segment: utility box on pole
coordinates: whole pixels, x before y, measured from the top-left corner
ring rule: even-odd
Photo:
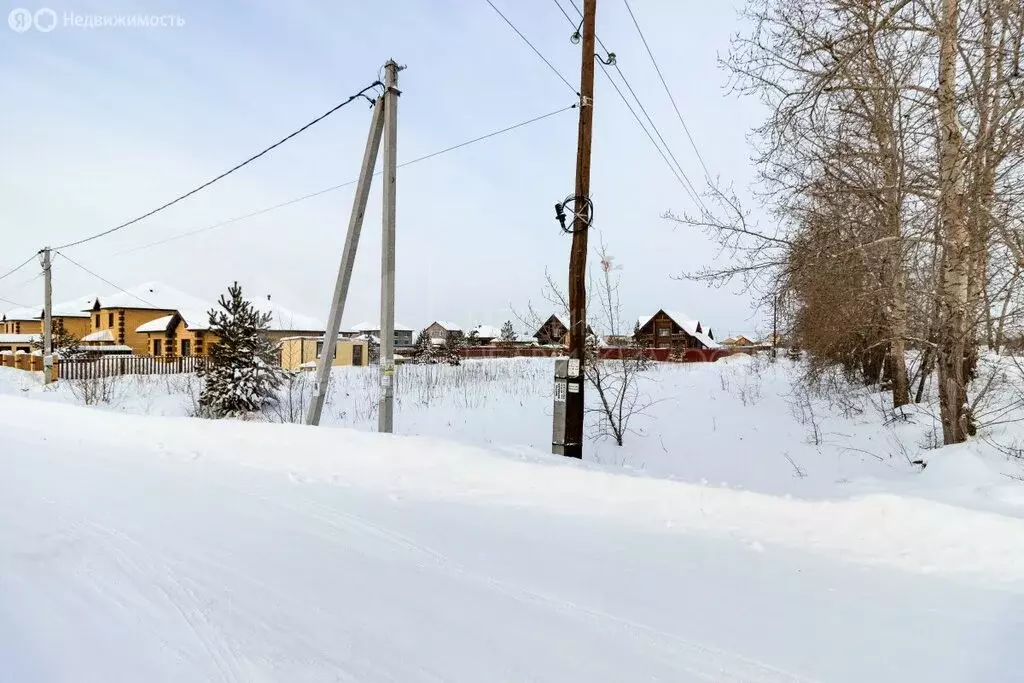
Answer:
[[[581,393],[581,387],[582,381],[580,364],[577,359],[555,359],[555,372],[553,404],[552,454],[567,455],[567,450],[571,453],[574,446],[578,447],[580,444],[575,443],[567,432],[566,425],[567,412],[566,407],[570,394],[575,396]]]

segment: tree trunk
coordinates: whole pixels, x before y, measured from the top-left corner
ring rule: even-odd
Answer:
[[[966,412],[967,394],[964,362],[967,348],[968,274],[970,263],[969,238],[964,211],[965,182],[962,133],[959,124],[956,98],[957,60],[957,47],[959,28],[959,0],[942,0],[942,24],[940,28],[939,84],[938,93],[940,218],[942,224],[944,261],[940,302],[941,306],[937,351],[938,384],[944,444],[953,444],[967,440]]]

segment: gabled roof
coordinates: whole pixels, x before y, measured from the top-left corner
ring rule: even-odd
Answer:
[[[700,325],[699,320],[694,319],[687,315],[676,311],[671,311],[664,309],[660,309],[652,315],[638,318],[637,323],[637,328],[642,328],[654,318],[659,313],[663,313],[667,316],[678,326],[691,336],[695,338],[708,348],[720,348],[720,344],[709,337],[706,333],[696,331]]]
[[[367,321],[363,321],[351,327],[352,331],[364,333],[365,332],[380,332],[380,327],[379,323],[372,323]],[[413,332],[414,328],[401,324],[396,319],[394,326],[394,331],[406,331]]]
[[[136,333],[150,333],[167,332],[176,315],[172,315],[164,316],[145,323],[136,328]]]
[[[461,332],[462,330],[461,326],[455,324],[450,322],[444,321],[435,321],[426,327],[429,327],[436,324],[440,326],[444,329],[449,332]]]

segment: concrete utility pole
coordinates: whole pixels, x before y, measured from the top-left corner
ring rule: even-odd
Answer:
[[[400,92],[397,87],[399,65],[392,59],[385,64],[383,164],[383,207],[382,218],[380,356],[380,391],[378,432],[393,432],[393,403],[395,374],[394,355],[395,261],[397,143],[397,105]]]
[[[354,199],[340,266],[328,319],[322,351],[318,359],[316,392],[309,406],[306,418],[306,425],[318,425],[326,395],[338,337],[367,204],[384,124],[384,101],[379,97],[374,106],[372,119]]]
[[[44,384],[48,384],[54,381],[53,373],[52,322],[52,298],[51,253],[50,247],[46,247],[41,251],[41,256],[44,278],[44,303],[42,336],[43,340],[43,364]]]
[[[581,74],[578,140],[572,244],[569,267],[569,283],[568,288],[570,315],[568,379],[565,406],[565,442],[563,454],[570,457],[581,458],[583,454],[585,350],[587,338],[586,307],[586,267],[588,232],[591,216],[589,197],[591,161],[594,80],[596,0],[583,0],[583,11],[581,59]]]

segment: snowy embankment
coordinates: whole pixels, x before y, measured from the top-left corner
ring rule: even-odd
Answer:
[[[1018,512],[1012,483],[998,485],[997,461],[975,444],[933,454],[928,470],[919,474],[904,456],[876,457],[887,446],[914,453],[924,423],[909,421],[883,432],[875,415],[817,411],[813,439],[793,413],[792,381],[782,369],[754,374],[740,364],[659,369],[650,379],[663,398],[628,448],[591,444],[604,463],[566,461],[543,454],[546,402],[546,365],[513,363],[453,369],[410,369],[398,415],[405,430],[448,436],[385,436],[353,430],[125,414],[145,412],[180,415],[188,411],[188,379],[125,380],[106,411],[77,407],[66,386],[43,391],[21,374],[0,376],[0,681],[155,681],[520,681],[607,683],[631,680],[784,683],[1010,682],[1019,680],[1019,649],[1024,629],[1024,521],[992,510]],[[336,375],[330,421],[368,426],[372,404],[358,388],[373,376],[361,371]],[[700,483],[718,473],[757,492]]]

